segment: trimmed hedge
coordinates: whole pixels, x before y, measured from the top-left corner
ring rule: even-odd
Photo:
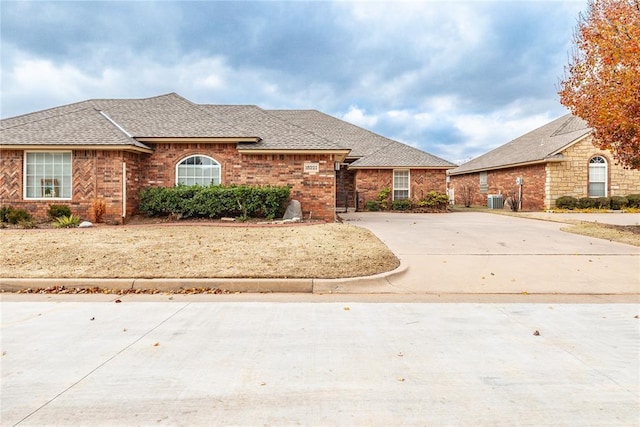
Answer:
[[[406,199],[402,199],[400,200],[394,200],[392,203],[392,210],[402,211],[411,210],[413,206],[411,200]]]
[[[141,212],[149,216],[163,216],[174,215],[183,218],[219,218],[223,217],[264,218],[271,219],[282,216],[286,207],[286,203],[290,196],[290,187],[286,186],[196,186],[188,186],[181,185],[174,187],[154,187],[141,189],[139,208]]]
[[[569,196],[565,196],[557,198],[555,203],[557,208],[562,209],[568,209],[572,210],[573,209],[577,206],[578,202],[578,201],[575,197]]]
[[[640,194],[631,194],[626,197],[628,201],[628,207],[636,208],[640,208]]]

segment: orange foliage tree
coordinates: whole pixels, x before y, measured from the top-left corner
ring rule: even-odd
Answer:
[[[572,113],[586,121],[594,130],[595,139],[600,148],[610,150],[616,160],[625,167],[640,169],[640,0],[591,0],[586,14],[580,16],[574,39],[575,46],[565,72],[565,77],[561,84],[559,93],[561,103],[570,109]]]

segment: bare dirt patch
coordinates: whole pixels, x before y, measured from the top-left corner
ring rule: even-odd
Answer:
[[[346,224],[325,224],[272,227],[202,225],[157,224],[151,225],[101,226],[83,229],[0,229],[0,277],[9,278],[339,278],[363,276],[394,270],[400,262],[391,251],[369,230]]]

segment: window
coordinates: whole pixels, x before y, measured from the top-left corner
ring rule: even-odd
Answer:
[[[407,199],[410,197],[409,190],[410,187],[409,184],[410,181],[409,170],[393,170],[393,200],[398,200]]]
[[[176,168],[176,183],[190,186],[195,185],[207,186],[220,184],[220,164],[213,159],[206,156],[196,155],[188,157],[180,162]]]
[[[24,177],[25,198],[29,199],[34,198],[48,198],[71,199],[72,193],[72,156],[71,152],[25,152],[25,168]]]
[[[485,171],[479,173],[479,191],[482,193],[486,193],[488,190],[488,173]]]
[[[589,161],[588,184],[588,193],[589,197],[606,197],[607,193],[607,162],[602,156],[595,156]]]

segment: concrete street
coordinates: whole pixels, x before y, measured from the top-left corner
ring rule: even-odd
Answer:
[[[121,298],[121,304],[100,295],[80,301],[2,301],[2,425],[370,425],[572,425],[631,426],[640,423],[639,367],[640,337],[638,304],[619,304],[371,303],[334,300],[332,295],[306,295],[307,302],[191,302],[187,299],[156,296],[141,303],[135,296]]]

